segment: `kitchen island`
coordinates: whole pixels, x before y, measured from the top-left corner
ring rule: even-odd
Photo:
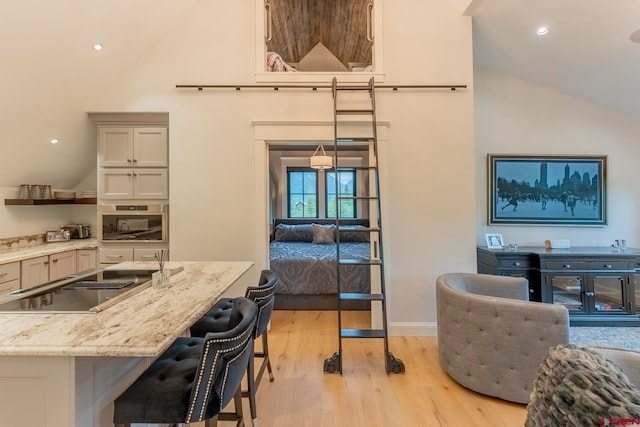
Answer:
[[[112,426],[113,400],[137,378],[151,362],[165,350],[178,336],[185,335],[190,325],[200,318],[231,285],[252,266],[252,262],[169,262],[166,268],[173,269],[181,266],[184,270],[171,277],[170,285],[162,288],[149,287],[98,313],[0,313],[0,426],[79,427]],[[118,268],[153,268],[158,266],[153,263],[127,262],[118,264]]]

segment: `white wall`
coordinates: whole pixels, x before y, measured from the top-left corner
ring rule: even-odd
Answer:
[[[474,73],[475,83],[476,185],[476,202],[477,244],[486,245],[484,232],[494,232],[501,233],[505,242],[536,246],[544,245],[544,239],[569,239],[572,246],[609,246],[616,239],[626,239],[629,246],[636,247],[640,244],[640,230],[638,226],[640,215],[640,200],[638,193],[637,161],[640,157],[640,147],[638,140],[640,125],[636,118],[602,108],[590,103],[485,69],[476,69]],[[486,157],[487,153],[521,154],[574,155],[578,154],[607,155],[608,223],[607,227],[487,226],[487,183]]]
[[[252,279],[263,266],[256,234],[264,220],[255,213],[267,210],[255,201],[257,174],[265,174],[265,165],[257,164],[252,121],[332,121],[332,99],[329,91],[284,91],[177,90],[175,84],[254,84],[254,4],[228,0],[213,3],[204,2],[182,18],[132,70],[90,107],[91,111],[168,111],[170,115],[171,201],[171,251],[173,259],[212,260],[256,260]],[[397,333],[432,333],[435,320],[434,278],[446,271],[475,271],[473,116],[472,89],[455,92],[445,90],[377,91],[378,118],[389,122],[389,140],[381,156],[383,211],[387,282],[391,325]],[[384,3],[385,81],[401,84],[472,84],[471,19],[459,16],[447,2],[416,0]]]

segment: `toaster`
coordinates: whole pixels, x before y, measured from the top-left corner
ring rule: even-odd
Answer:
[[[70,239],[82,239],[91,237],[90,226],[82,224],[70,224],[62,227],[62,230],[66,230],[70,232],[69,233]]]

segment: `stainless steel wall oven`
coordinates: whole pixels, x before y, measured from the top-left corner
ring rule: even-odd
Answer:
[[[99,205],[97,210],[98,214],[97,235],[98,241],[103,243],[112,242],[168,242],[167,224],[168,204],[141,204],[139,205]]]

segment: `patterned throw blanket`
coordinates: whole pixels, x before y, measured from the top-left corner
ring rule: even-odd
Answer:
[[[282,72],[296,72],[297,70],[285,62],[279,54],[275,52],[268,52],[266,56],[266,67],[267,71]]]

